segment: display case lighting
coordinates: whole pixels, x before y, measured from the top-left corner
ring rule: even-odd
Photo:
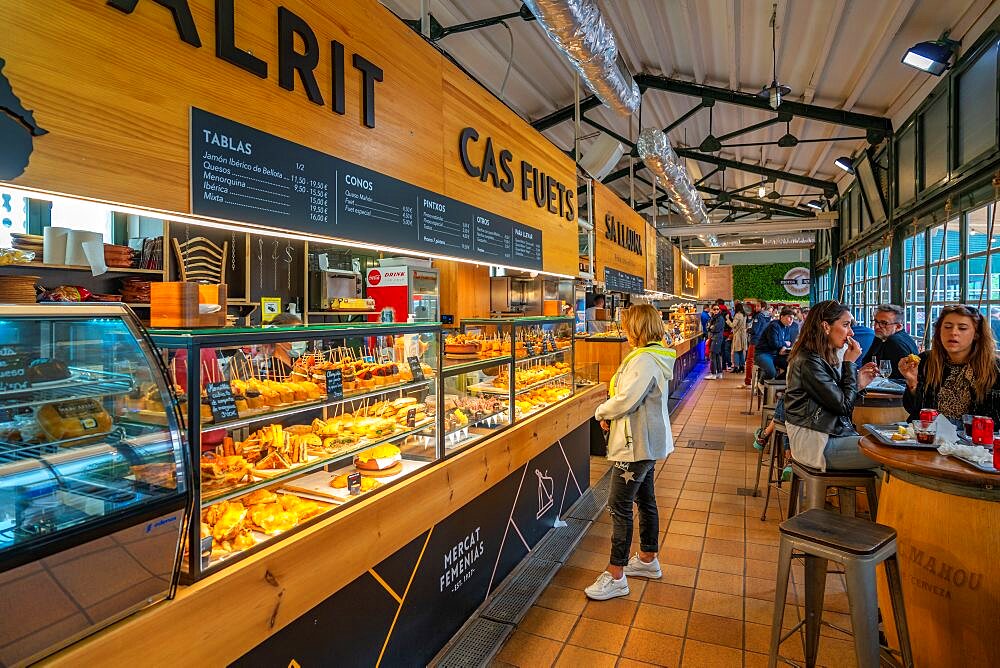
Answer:
[[[478,265],[479,263],[474,260],[425,252],[419,252],[409,249],[357,241],[346,241],[322,236],[256,226],[207,217],[184,216],[153,208],[137,207],[99,199],[67,196],[49,191],[30,189],[16,189],[26,196],[54,202],[92,202],[108,206],[117,212],[157,218],[167,221],[201,226],[235,232],[256,234],[261,236],[283,238],[386,253],[400,254],[442,260],[446,260]],[[576,279],[574,275],[542,271],[537,271],[542,275],[568,279]],[[494,265],[507,270],[524,271],[536,271],[526,268],[503,265]]]

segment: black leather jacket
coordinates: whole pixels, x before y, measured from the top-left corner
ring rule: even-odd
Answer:
[[[839,375],[827,361],[817,354],[801,352],[789,362],[786,391],[784,395],[786,422],[836,436],[856,433],[851,418],[858,393],[856,368],[854,363],[846,361],[842,363]]]

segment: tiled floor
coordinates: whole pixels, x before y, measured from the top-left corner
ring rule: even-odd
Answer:
[[[622,666],[749,667],[766,665],[775,587],[778,531],[787,497],[772,499],[766,523],[760,520],[764,499],[737,495],[737,488],[753,486],[758,452],[751,447],[752,435],[760,420],[759,411],[747,417],[748,390],[742,389],[742,376],[729,375],[723,380],[699,380],[672,419],[676,450],[657,469],[656,490],[660,516],[662,581],[629,578],[630,596],[601,602],[587,600],[582,590],[608,565],[610,518],[603,513],[506,643],[494,666]],[[853,645],[845,634],[823,627],[818,664],[838,668],[855,665]],[[827,580],[824,619],[842,628],[851,628],[842,576],[830,575]],[[801,566],[795,565],[787,602],[785,626],[791,628],[801,617],[795,605],[802,582]],[[795,635],[782,646],[783,654],[794,660],[802,660],[801,636]],[[723,441],[723,451],[686,447],[691,440]],[[591,461],[591,477],[594,481],[607,471],[607,461],[597,457]]]

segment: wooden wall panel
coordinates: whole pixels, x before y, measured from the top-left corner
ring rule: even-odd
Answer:
[[[650,224],[646,224],[645,229],[645,239],[643,249],[646,261],[645,282],[646,289],[654,291],[659,290],[657,267],[657,232],[655,227]]]
[[[490,279],[488,266],[441,260],[435,260],[432,265],[440,271],[441,313],[454,316],[456,328],[463,319],[488,317],[490,313]]]
[[[328,105],[321,107],[309,102],[298,78],[294,92],[279,87],[277,79],[277,4],[269,0],[244,0],[236,3],[237,44],[269,63],[266,81],[214,56],[214,0],[189,1],[203,45],[200,49],[180,41],[170,12],[156,2],[142,0],[129,16],[103,3],[54,0],[43,21],[34,3],[5,3],[0,13],[13,46],[5,51],[5,73],[23,102],[49,134],[37,138],[29,169],[14,182],[47,190],[178,212],[190,211],[188,183],[189,109],[192,105],[324,152],[344,158],[426,188],[441,192],[440,98],[442,58],[374,0],[317,4],[301,0],[283,0],[282,5],[308,22],[322,46],[316,77]],[[350,54],[357,52],[385,69],[384,81],[376,85],[376,130],[366,128],[361,121],[360,75],[350,64]],[[348,62],[345,73],[346,115],[336,115],[329,107],[330,39],[343,42]]]
[[[518,186],[513,193],[494,191],[463,172],[458,156],[458,132],[470,125],[556,178],[576,191],[575,165],[556,147],[458,69],[375,0],[320,2],[309,0],[241,0],[235,3],[236,45],[268,63],[266,80],[215,56],[215,0],[189,0],[202,45],[199,49],[180,40],[171,12],[154,0],[140,0],[132,14],[126,14],[100,1],[49,0],[43,13],[33,1],[0,3],[0,21],[4,26],[4,73],[18,97],[48,134],[36,137],[29,166],[14,185],[182,214],[190,211],[189,176],[189,116],[193,106],[544,230],[544,270],[576,275],[576,251],[559,242],[565,233],[576,234],[576,222],[562,219],[521,200]],[[321,53],[315,75],[326,105],[310,103],[297,75],[293,92],[278,86],[277,38],[279,4],[303,19],[316,34]],[[356,53],[384,69],[383,81],[375,84],[376,129],[366,128],[362,121],[362,77],[350,62]],[[344,44],[346,113],[340,116],[331,110],[331,39]]]
[[[521,199],[521,159],[573,190],[573,210],[579,210],[575,163],[559,150],[538,151],[539,141],[544,139],[533,128],[462,72],[448,65],[443,72],[443,143],[445,194],[461,201],[476,202],[481,208],[543,230],[543,265],[546,270],[576,276],[578,268],[578,251],[575,243],[564,243],[567,238],[576,239],[577,231],[576,213],[571,221],[536,206],[531,193],[527,201]],[[511,169],[514,177],[514,191],[506,192],[468,174],[463,168],[459,153],[460,133],[466,127],[474,127],[481,137],[468,150],[474,165],[481,157],[488,137],[492,138],[496,156],[504,148],[512,153]]]
[[[599,182],[595,182],[593,187],[595,240],[595,280],[604,282],[604,267],[610,267],[617,270],[641,277],[646,277],[646,260],[644,256],[633,253],[606,237],[605,230],[606,219],[610,215],[630,229],[639,234],[643,241],[643,252],[647,250],[645,242],[646,221],[614,192]]]

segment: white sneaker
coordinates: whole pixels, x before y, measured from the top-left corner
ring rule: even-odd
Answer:
[[[623,575],[620,580],[615,580],[609,572],[605,571],[599,576],[595,582],[584,590],[586,595],[591,599],[596,600],[606,600],[617,597],[626,596],[630,593],[627,581],[627,577]]]
[[[716,379],[716,378],[715,374],[711,374],[711,373],[707,375],[706,375],[705,379],[708,380],[712,380]]]
[[[630,558],[628,563],[624,568],[624,576],[639,576],[654,579],[662,578],[662,571],[658,559],[654,558],[653,561],[647,563],[641,560],[637,553]]]

